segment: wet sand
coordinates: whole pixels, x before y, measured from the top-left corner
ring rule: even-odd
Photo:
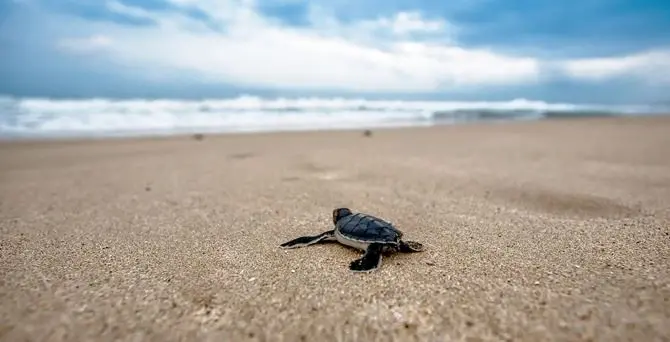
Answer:
[[[196,140],[186,137],[67,142],[0,143],[0,341],[191,341],[202,340],[317,341],[476,341],[481,340],[546,341],[668,341],[670,332],[670,117],[659,118],[558,120],[507,124],[483,124],[374,131],[370,138],[357,131],[222,135]],[[288,250],[277,248],[283,241],[332,229],[331,210],[343,206],[382,217],[396,223],[408,239],[425,243],[425,252],[385,256],[381,269],[371,274],[352,274],[346,266],[361,253],[333,243]]]

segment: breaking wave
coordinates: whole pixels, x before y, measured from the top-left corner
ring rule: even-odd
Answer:
[[[359,99],[325,98],[267,99],[249,96],[236,98],[203,100],[141,99],[123,100],[101,99],[61,99],[0,97],[0,136],[7,137],[31,136],[36,137],[75,136],[152,135],[185,133],[234,132],[367,128],[428,125],[481,121],[532,120],[561,117],[644,114],[668,112],[662,109],[637,106],[621,107],[540,102],[522,99],[500,102],[405,101],[382,101]]]

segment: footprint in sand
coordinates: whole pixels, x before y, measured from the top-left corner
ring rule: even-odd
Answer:
[[[320,173],[312,174],[307,177],[290,176],[284,177],[283,176],[282,181],[287,182],[293,182],[298,181],[309,178],[314,178],[322,180],[328,180],[328,181],[341,179],[343,178],[340,174],[333,172],[329,172],[325,173]]]
[[[343,178],[343,173],[333,169],[327,166],[321,165],[314,162],[307,162],[303,161],[297,165],[297,168],[308,175],[309,178],[314,178],[324,180],[337,180]]]
[[[549,213],[577,217],[599,218],[603,217],[612,218],[628,217],[641,214],[639,208],[630,207],[613,199],[590,194],[578,193],[567,193],[559,190],[536,188],[502,188],[489,193],[489,196],[495,200],[503,199],[508,205],[515,205],[519,207]]]
[[[239,153],[233,154],[226,156],[230,159],[237,160],[241,160],[251,158],[256,156],[256,154],[255,153],[247,152],[242,152],[244,153]]]
[[[327,172],[325,173],[317,174],[316,177],[317,178],[325,180],[334,180],[339,179],[341,178],[339,174],[335,172]]]

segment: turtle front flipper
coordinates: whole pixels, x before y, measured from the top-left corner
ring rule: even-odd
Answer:
[[[315,236],[307,236],[299,237],[290,241],[284,243],[279,246],[282,248],[289,249],[302,247],[314,244],[325,241],[334,239],[334,230],[330,230]]]
[[[399,251],[403,253],[408,253],[419,252],[423,251],[423,246],[421,243],[413,241],[400,241],[399,246]]]
[[[368,246],[364,255],[359,259],[355,260],[351,262],[349,267],[351,271],[358,272],[368,272],[373,271],[377,269],[381,266],[382,257],[383,245],[378,243],[373,243]]]

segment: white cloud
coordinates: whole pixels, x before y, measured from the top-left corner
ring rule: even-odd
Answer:
[[[617,77],[631,77],[654,83],[659,82],[663,83],[670,82],[670,51],[663,51],[661,50],[620,57],[596,58],[579,59],[566,61],[563,66],[564,70],[568,76],[577,79],[593,81],[602,81]]]
[[[132,17],[143,19],[154,19],[157,17],[150,12],[144,9],[136,7],[132,7],[117,1],[111,0],[106,2],[107,9],[113,12],[125,15]]]
[[[71,52],[80,53],[86,53],[97,52],[103,50],[112,46],[112,40],[108,37],[104,35],[91,35],[91,36],[76,38],[69,38],[63,39],[59,41],[58,46],[63,49]]]
[[[369,30],[385,30],[399,37],[414,33],[444,33],[448,26],[447,22],[441,19],[425,19],[419,12],[413,11],[415,12],[400,12],[391,18],[385,17],[381,17],[374,20],[363,21],[357,26]]]
[[[382,19],[381,22],[382,26],[389,26],[393,32],[400,34],[411,32],[435,32],[443,30],[445,26],[444,20],[423,20],[420,14],[416,12],[400,12],[391,21]]]
[[[401,12],[390,16],[344,23],[321,7],[312,6],[308,18],[309,26],[293,27],[262,15],[251,0],[169,0],[177,7],[200,10],[211,18],[211,24],[195,19],[177,11],[152,11],[127,5],[111,0],[106,3],[108,10],[124,15],[156,22],[156,26],[132,26],[120,24],[87,22],[69,27],[69,32],[87,30],[87,35],[76,37],[67,36],[58,42],[59,48],[73,53],[88,54],[104,51],[95,58],[108,58],[118,66],[126,66],[134,73],[141,69],[145,78],[167,80],[174,74],[187,75],[206,81],[248,86],[274,87],[284,89],[312,89],[383,92],[419,92],[503,85],[527,84],[556,76],[566,76],[573,79],[601,82],[618,77],[627,77],[654,83],[670,82],[670,74],[662,71],[670,69],[670,50],[654,51],[627,56],[565,60],[552,62],[544,61],[528,56],[508,56],[489,50],[470,49],[459,45],[457,39],[458,27],[442,19],[427,18],[419,12]]]
[[[392,17],[345,24],[324,12],[314,11],[311,16],[313,25],[306,27],[291,27],[262,16],[251,1],[171,0],[175,6],[200,9],[209,15],[222,30],[214,30],[199,20],[174,12],[157,12],[136,8],[113,1],[108,3],[108,9],[122,14],[157,21],[157,26],[126,26],[112,23],[94,27],[102,31],[95,37],[107,37],[109,44],[104,44],[106,54],[121,65],[146,68],[148,73],[164,70],[178,70],[192,73],[205,80],[218,81],[242,85],[300,89],[310,88],[358,91],[432,91],[450,87],[471,87],[532,82],[540,76],[539,62],[533,58],[506,56],[491,51],[462,48],[453,43],[453,27],[443,20],[427,19],[417,12],[401,12]],[[64,40],[61,45],[74,47],[73,40]]]

